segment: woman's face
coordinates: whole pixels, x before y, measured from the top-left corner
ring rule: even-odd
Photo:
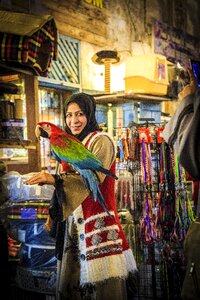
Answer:
[[[81,133],[87,124],[87,118],[85,114],[81,109],[78,104],[74,102],[73,104],[73,102],[69,104],[66,114],[66,123],[73,135],[77,135]]]

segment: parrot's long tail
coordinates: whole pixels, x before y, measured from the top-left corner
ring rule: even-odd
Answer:
[[[106,175],[113,177],[114,179],[118,179],[118,177],[109,170],[102,167],[100,167],[96,170],[103,173]]]
[[[84,183],[90,194],[90,196],[94,201],[98,201],[100,205],[101,205],[105,212],[106,211],[111,217],[111,215],[106,206],[105,200],[100,190],[98,185],[98,181],[96,176],[94,172],[91,170],[82,170],[79,172],[83,179]]]

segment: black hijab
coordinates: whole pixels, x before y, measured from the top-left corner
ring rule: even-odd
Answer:
[[[88,94],[84,93],[76,93],[69,97],[66,101],[64,105],[64,116],[65,118],[68,108],[69,104],[74,103],[76,103],[81,109],[85,114],[87,118],[87,123],[85,127],[81,133],[74,136],[77,138],[81,141],[85,138],[88,134],[97,130],[101,130],[97,122],[95,114],[96,110],[96,103],[94,97]],[[65,120],[65,128],[66,132],[72,135],[73,135],[66,123],[66,117]]]

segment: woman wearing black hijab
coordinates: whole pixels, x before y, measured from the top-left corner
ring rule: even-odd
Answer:
[[[67,122],[66,118],[69,105],[72,103],[76,103],[84,113],[87,119],[87,123],[86,125],[80,133],[81,134],[75,135],[81,142],[89,133],[90,133],[100,129],[95,117],[96,105],[94,98],[90,95],[83,93],[78,93],[80,94],[75,94],[70,97],[65,103],[64,107],[65,123]],[[67,123],[65,128],[66,132],[73,135],[73,134],[68,125],[67,126]]]
[[[136,292],[136,288],[135,280],[137,272],[136,263],[131,249],[130,249],[121,225],[117,213],[114,188],[114,179],[101,173],[96,173],[97,179],[107,207],[109,211],[109,215],[105,212],[99,203],[91,198],[88,191],[85,187],[80,175],[74,172],[69,168],[65,166],[65,172],[59,175],[59,179],[47,173],[41,173],[33,177],[27,182],[28,184],[45,183],[54,184],[57,190],[62,184],[63,192],[65,197],[62,197],[62,217],[57,228],[60,228],[56,235],[57,253],[57,289],[56,294],[58,300],[76,299],[107,300],[126,300]],[[96,106],[94,98],[90,95],[83,93],[79,93],[71,96],[66,102],[64,108],[66,131],[77,138],[102,162],[104,167],[114,173],[115,171],[115,155],[116,157],[114,142],[108,134],[100,130],[95,117]],[[127,290],[127,282],[129,282],[129,287]]]

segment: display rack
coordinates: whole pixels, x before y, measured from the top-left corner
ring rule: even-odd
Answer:
[[[140,284],[139,283],[138,299],[180,299],[181,287],[183,283],[185,268],[185,263],[183,249],[183,242],[188,228],[190,224],[194,219],[196,210],[192,202],[192,195],[189,188],[184,169],[180,165],[173,152],[160,136],[160,133],[163,128],[156,124],[134,124],[132,127],[124,128],[124,134],[119,136],[118,144],[117,169],[119,180],[117,181],[116,194],[117,203],[119,214],[125,209],[129,211],[132,217],[132,227],[125,231],[129,240],[133,241],[131,244],[136,260],[139,272]],[[124,211],[124,224],[130,224],[130,218],[125,216]]]

